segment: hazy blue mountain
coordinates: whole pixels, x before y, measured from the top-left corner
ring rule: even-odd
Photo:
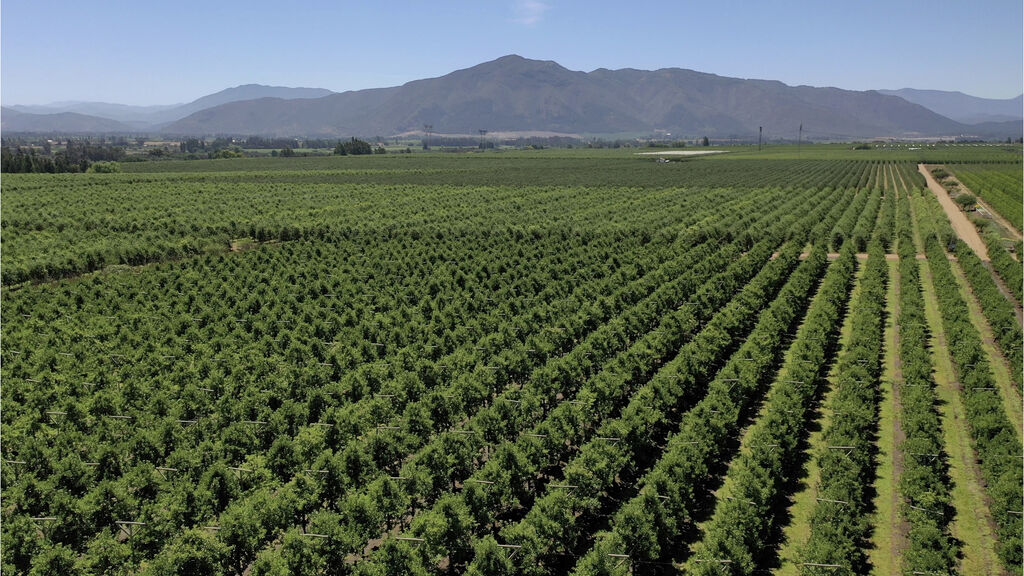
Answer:
[[[785,85],[776,81],[739,79],[675,68],[652,71],[599,69],[588,73],[568,70],[555,62],[532,60],[512,55],[436,78],[417,80],[398,87],[345,92],[314,99],[263,99],[235,102],[208,108],[164,127],[165,133],[182,135],[243,134],[335,137],[389,135],[421,130],[428,123],[436,133],[475,134],[479,128],[494,131],[547,131],[571,134],[610,134],[664,130],[680,136],[755,137],[760,125],[768,138],[797,138],[800,124],[805,138],[834,139],[903,136],[958,136],[968,127],[902,98],[879,93]]]
[[[133,131],[132,127],[124,123],[109,119],[71,112],[64,112],[52,114],[29,114],[5,107],[0,110],[0,130],[7,132],[62,133],[124,133]]]
[[[1024,95],[1008,99],[991,99],[977,97],[954,91],[924,90],[905,88],[898,90],[879,90],[880,93],[898,96],[910,102],[921,105],[939,114],[965,124],[978,124],[992,122],[1003,122],[1024,119]]]
[[[7,107],[21,112],[39,114],[52,114],[64,112],[71,112],[101,117],[128,123],[135,129],[151,129],[162,124],[180,119],[203,109],[231,102],[270,97],[285,99],[302,98],[316,98],[332,94],[330,90],[319,88],[297,88],[248,84],[226,89],[200,98],[186,104],[143,106],[137,106],[99,102],[60,102],[44,105],[15,105]]]

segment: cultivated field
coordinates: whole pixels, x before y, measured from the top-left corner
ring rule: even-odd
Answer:
[[[530,574],[1021,574],[1022,503],[1021,146],[894,146],[869,150],[807,145],[657,161],[625,150],[548,150],[528,152],[126,163],[124,174],[4,175],[2,223],[2,571],[13,574]],[[945,166],[1001,219],[971,217],[989,261],[961,242],[918,165]]]

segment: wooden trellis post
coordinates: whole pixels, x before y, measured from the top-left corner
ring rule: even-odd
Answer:
[[[119,527],[120,532],[124,534],[127,539],[131,539],[137,532],[140,527],[147,524],[143,522],[125,521],[114,521]]]
[[[506,550],[508,560],[511,560],[515,555],[522,547],[521,545],[499,544],[498,543],[498,547]]]

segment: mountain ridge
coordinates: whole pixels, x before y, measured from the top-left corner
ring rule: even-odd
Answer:
[[[1004,122],[1024,119],[1024,94],[1009,99],[996,99],[976,97],[957,91],[926,90],[909,88],[896,90],[877,90],[883,94],[898,96],[910,102],[919,104],[939,114],[965,124],[978,124],[986,122]]]
[[[533,60],[512,54],[433,78],[415,79],[399,86],[342,92],[249,84],[233,87],[172,107],[134,107],[96,103],[65,103],[83,109],[120,111],[127,132],[160,132],[169,136],[247,135],[312,137],[385,136],[416,133],[428,126],[437,134],[474,134],[480,129],[496,132],[579,134],[674,134],[678,137],[756,138],[761,127],[767,139],[854,139],[878,137],[1019,137],[1024,128],[1019,119],[998,113],[977,117],[974,125],[956,121],[919,102],[915,103],[889,91],[852,91],[832,87],[790,86],[776,80],[734,78],[682,68],[652,70],[599,68],[589,72],[570,70],[551,60]],[[51,132],[58,119],[39,116],[4,121],[4,129],[33,131],[32,121]],[[74,129],[90,125],[115,127],[99,118],[65,117]],[[957,93],[978,108],[984,100]],[[40,107],[4,108],[5,117],[12,113]],[[925,93],[934,97],[935,91],[910,91],[909,98]]]
[[[161,125],[181,119],[201,110],[226,103],[268,97],[287,99],[323,97],[335,93],[330,90],[321,88],[289,87],[250,83],[227,88],[201,97],[187,103],[168,105],[159,105],[137,106],[104,102],[57,102],[46,105],[15,105],[4,107],[19,112],[40,115],[46,115],[69,112],[114,120],[125,123],[135,130],[157,130]]]
[[[800,124],[806,137],[828,139],[884,137],[956,136],[964,132],[965,126],[903,99],[874,92],[786,85],[779,81],[739,79],[679,68],[572,71],[551,60],[531,60],[513,54],[440,76],[412,81],[400,86],[338,93],[315,100],[268,100],[236,102],[207,109],[164,127],[167,134],[212,134],[343,137],[352,135],[385,136],[417,130],[430,124],[437,133],[472,133],[480,129],[499,131],[545,130],[550,132],[604,134],[658,131],[690,136],[755,138],[760,126],[770,138],[797,138]]]

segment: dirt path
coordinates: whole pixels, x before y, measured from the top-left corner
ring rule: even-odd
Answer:
[[[929,188],[934,194],[947,215],[955,232],[979,257],[983,261],[987,262],[990,260],[986,246],[974,226],[948,194],[944,188],[935,180],[929,171],[930,165],[918,164],[918,170],[925,177]]]

